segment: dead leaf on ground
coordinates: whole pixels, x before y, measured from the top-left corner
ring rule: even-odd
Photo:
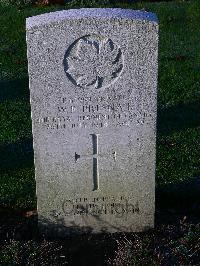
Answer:
[[[33,210],[31,211],[27,211],[23,213],[23,216],[27,218],[32,216],[36,216],[37,214],[37,210]]]

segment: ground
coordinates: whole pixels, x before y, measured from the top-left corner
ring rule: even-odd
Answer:
[[[70,7],[70,5],[34,6],[15,5],[5,4],[5,1],[0,0],[0,163],[0,240],[0,265],[19,265],[23,264],[42,265],[60,265],[64,264],[79,265],[128,265],[128,261],[132,265],[198,265],[200,258],[200,196],[200,164],[199,160],[200,148],[199,142],[200,136],[199,124],[200,118],[199,112],[200,102],[200,44],[199,40],[200,32],[200,1],[153,2],[155,3],[139,2],[135,4],[120,3],[111,5],[117,7],[140,9],[155,12],[159,19],[159,63],[158,96],[157,149],[156,172],[156,228],[148,232],[139,234],[88,236],[64,241],[46,240],[38,236],[35,210],[36,204],[33,156],[30,109],[25,34],[25,18],[29,16]],[[72,7],[80,7],[77,1],[72,3]],[[86,1],[82,1],[81,7],[88,5]],[[100,7],[99,1],[96,6]]]

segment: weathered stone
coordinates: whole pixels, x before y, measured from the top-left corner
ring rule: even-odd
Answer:
[[[29,71],[35,162],[39,223],[43,232],[63,236],[69,233],[133,231],[141,231],[154,226],[155,149],[156,115],[157,60],[158,44],[158,24],[156,16],[152,13],[140,11],[117,9],[78,9],[51,13],[33,17],[27,19],[27,38]]]

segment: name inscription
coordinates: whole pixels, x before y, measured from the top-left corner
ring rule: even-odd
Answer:
[[[147,113],[139,109],[136,105],[137,101],[131,100],[129,99],[130,93],[123,95],[116,95],[112,98],[108,96],[94,97],[79,97],[75,99],[72,99],[64,97],[60,98],[59,103],[56,108],[56,116],[49,116],[41,117],[36,121],[40,124],[44,125],[48,129],[65,129],[69,128],[73,129],[78,128],[100,128],[107,127],[112,123],[116,126],[129,126],[133,122],[137,124],[143,124],[152,117],[151,113]]]

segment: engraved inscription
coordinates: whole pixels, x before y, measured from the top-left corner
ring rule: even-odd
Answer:
[[[60,97],[56,107],[57,116],[46,116],[38,118],[37,123],[42,124],[48,129],[58,129],[58,130],[86,128],[104,128],[114,124],[117,127],[129,127],[133,123],[136,125],[142,125],[151,122],[153,118],[152,113],[141,110],[137,104],[138,101],[133,99],[133,100],[129,98],[129,93],[125,94],[120,94],[111,99],[109,96],[93,97],[95,96],[72,98]]]
[[[98,190],[99,188],[99,177],[98,160],[98,134],[92,134],[93,150],[93,176],[94,186],[94,190]]]
[[[113,196],[109,196],[107,197],[99,197],[91,199],[87,198],[78,198],[74,200],[70,199],[64,201],[62,207],[62,209],[65,215],[113,215],[117,218],[121,218],[124,216],[131,215],[140,214],[140,210],[138,200],[135,204],[129,203],[129,199],[125,198],[122,196],[118,198],[116,198]]]
[[[93,191],[98,190],[99,188],[99,172],[98,157],[106,157],[106,155],[100,154],[98,152],[98,138],[99,134],[91,134],[92,138],[93,148],[93,156],[92,154],[93,160],[93,178],[94,186]],[[89,155],[80,155],[75,152],[75,162],[76,162],[82,157],[87,158],[91,156]],[[112,156],[115,162],[116,162],[116,151],[114,151],[113,153],[112,151]]]
[[[120,47],[110,39],[105,37],[93,34],[84,36],[75,41],[68,49],[65,55],[64,62],[63,61],[66,74],[73,84],[82,88],[87,89],[98,89],[107,87],[114,82],[115,82],[121,73],[123,68],[123,57],[122,52]]]

